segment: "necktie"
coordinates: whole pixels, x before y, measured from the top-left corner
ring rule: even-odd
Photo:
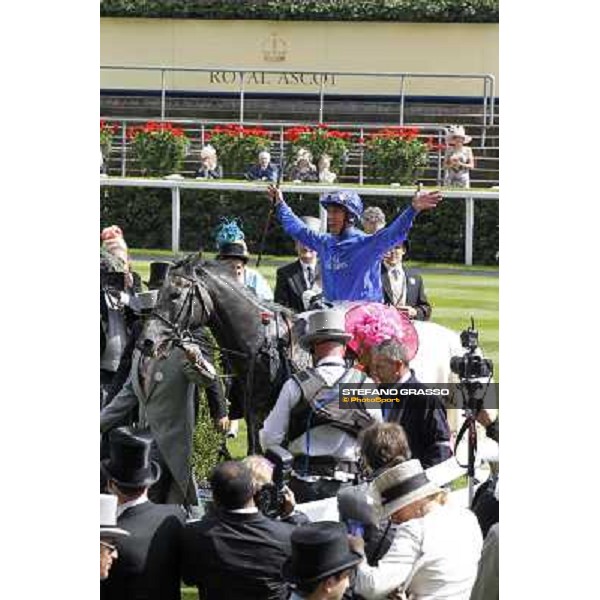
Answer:
[[[307,280],[308,278],[309,289],[313,287],[315,279],[314,271],[313,267],[309,265],[308,267],[307,265]]]
[[[395,306],[403,301],[402,300],[404,289],[403,272],[402,274],[399,268],[393,267],[390,272],[393,296],[392,301]]]

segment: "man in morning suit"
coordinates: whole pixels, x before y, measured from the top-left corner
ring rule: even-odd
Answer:
[[[320,290],[320,286],[317,280],[318,270],[317,253],[300,242],[296,240],[295,247],[299,259],[276,270],[276,285],[274,295],[275,301],[297,312],[302,312],[306,310],[303,300],[303,294],[308,290]],[[305,216],[300,218],[312,231],[320,232],[320,221],[315,217]]]
[[[432,308],[425,293],[422,277],[413,269],[409,269],[403,266],[403,259],[408,251],[408,244],[406,240],[401,244],[395,247],[386,254],[382,262],[382,283],[384,295],[384,303],[389,304],[406,313],[409,318],[423,321],[430,319]]]
[[[110,434],[110,457],[100,463],[108,482],[108,490],[117,497],[117,525],[131,534],[119,542],[119,560],[113,565],[109,579],[101,583],[101,600],[181,600],[180,585],[181,539],[185,518],[183,510],[177,505],[157,505],[148,500],[148,487],[159,478],[160,468],[157,462],[150,460],[151,441],[149,437],[129,427],[114,429]]]

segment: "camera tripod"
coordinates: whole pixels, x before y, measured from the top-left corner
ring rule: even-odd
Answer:
[[[468,494],[469,508],[472,504],[475,491],[475,462],[477,450],[477,442],[476,415],[478,410],[477,403],[475,399],[475,393],[483,387],[481,383],[477,382],[462,380],[457,388],[461,393],[463,397],[463,413],[465,420],[460,429],[455,442],[455,455],[459,444],[466,433],[467,435],[468,452],[467,455],[467,464],[459,466],[467,468]]]

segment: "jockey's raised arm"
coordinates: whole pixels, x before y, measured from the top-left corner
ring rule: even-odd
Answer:
[[[318,233],[310,229],[291,209],[283,200],[276,205],[276,214],[284,230],[292,237],[311,249],[318,253],[322,252],[323,247],[327,240],[328,235],[323,233]]]
[[[386,228],[373,235],[369,235],[355,227],[363,212],[363,203],[356,192],[347,190],[334,190],[321,197],[320,204],[327,210],[329,233],[317,233],[311,230],[298,218],[284,201],[281,191],[276,186],[270,186],[268,192],[275,205],[275,212],[285,231],[299,241],[317,252],[322,268],[323,291],[325,299],[331,302],[344,301],[365,301],[382,302],[381,261],[385,252],[405,240],[416,214],[422,210],[435,208],[441,199],[440,192],[419,193],[413,198],[412,205],[408,208]]]

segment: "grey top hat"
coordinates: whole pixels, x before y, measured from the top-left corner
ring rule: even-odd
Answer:
[[[110,538],[125,537],[131,535],[127,531],[121,528],[117,527],[116,523],[117,503],[117,497],[110,494],[100,494],[100,538]]]
[[[325,341],[336,341],[345,344],[352,338],[351,334],[346,333],[345,328],[345,312],[334,309],[316,311],[308,316],[308,322],[306,332],[299,340],[302,347],[308,350],[314,343]]]
[[[439,487],[428,479],[419,460],[411,459],[388,469],[373,480],[371,490],[381,517],[386,518],[402,508],[414,502],[435,494],[441,491]]]
[[[321,231],[321,222],[318,218],[310,216],[303,216],[299,219],[312,231],[318,233]]]

